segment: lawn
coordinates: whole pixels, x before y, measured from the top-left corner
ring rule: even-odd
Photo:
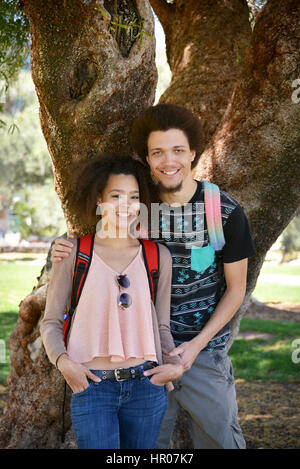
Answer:
[[[264,264],[261,270],[253,296],[260,301],[265,303],[274,302],[281,302],[300,303],[300,265],[289,265],[288,263],[277,265],[265,263]]]
[[[17,264],[13,263],[4,263],[0,261],[0,313],[4,313],[12,311],[17,312],[19,303],[23,299],[30,293],[37,283],[36,279],[39,275],[41,270],[41,265],[27,265],[24,263]]]
[[[229,352],[230,357],[234,368],[235,377],[249,381],[256,380],[265,380],[288,381],[300,380],[300,363],[294,363],[299,360],[292,359],[292,354],[299,349],[299,353],[294,353],[300,357],[300,323],[293,322],[269,321],[258,319],[243,318],[240,325],[240,332],[255,332],[266,336],[262,338],[258,337],[251,340],[245,340],[241,338],[236,338]],[[297,338],[299,341],[297,347],[292,345]]]
[[[8,339],[12,332],[18,317],[18,307],[21,301],[30,293],[37,283],[37,278],[40,274],[42,265],[37,265],[31,264],[31,260],[18,261],[18,263],[7,261],[8,256],[0,255],[0,385],[4,385],[9,372],[9,360]],[[32,259],[32,256],[24,255],[22,259]],[[6,261],[1,260],[3,257]]]

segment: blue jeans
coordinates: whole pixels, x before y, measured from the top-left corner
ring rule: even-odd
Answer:
[[[71,405],[71,414],[73,427],[78,448],[83,449],[151,449],[155,447],[163,417],[167,408],[166,387],[152,384],[149,377],[143,376],[123,381],[106,380],[102,379],[99,383],[89,380],[89,386],[81,392],[72,394]],[[99,370],[92,370],[93,374],[100,375]]]

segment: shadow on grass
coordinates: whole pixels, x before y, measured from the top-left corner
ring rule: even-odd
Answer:
[[[295,350],[292,344],[294,340],[300,338],[300,324],[295,322],[279,322],[250,319],[243,319],[240,328],[241,332],[245,332],[249,331],[268,334],[272,336],[269,340],[264,340],[258,338],[251,340],[245,340],[237,338],[230,349],[229,354],[232,361],[235,373],[235,377],[249,381],[254,380],[277,380],[278,382],[300,380],[300,363],[295,363],[291,356]]]

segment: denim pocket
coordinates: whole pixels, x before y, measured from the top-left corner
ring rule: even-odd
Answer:
[[[101,383],[96,383],[92,380],[88,379],[88,386],[83,390],[77,393],[72,393],[72,396],[75,397],[81,396],[87,393],[92,389],[95,384],[97,385]],[[102,381],[103,380],[99,381],[102,382]]]
[[[213,264],[215,257],[215,250],[208,244],[207,246],[203,247],[192,246],[191,251],[191,270],[198,271],[196,272],[204,273],[206,269],[207,269]]]

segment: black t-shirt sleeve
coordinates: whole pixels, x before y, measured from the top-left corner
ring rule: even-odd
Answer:
[[[226,243],[222,251],[223,261],[225,263],[232,263],[249,257],[255,255],[255,251],[247,218],[239,204],[236,207],[230,215],[223,229]]]

